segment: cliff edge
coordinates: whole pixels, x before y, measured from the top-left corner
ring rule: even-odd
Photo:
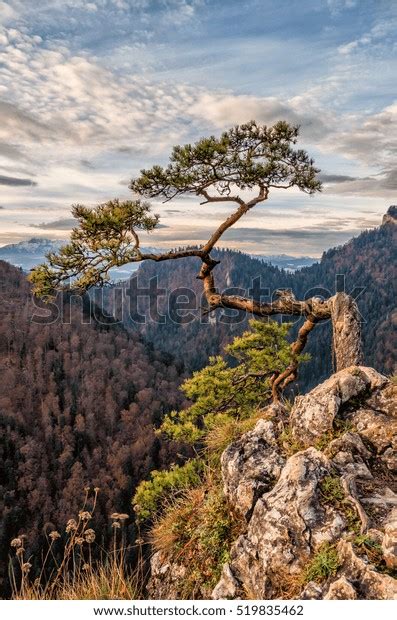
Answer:
[[[221,578],[212,592],[201,591],[196,598],[234,599],[397,599],[397,385],[371,368],[355,366],[336,373],[305,396],[296,398],[289,415],[282,406],[269,407],[253,429],[228,446],[221,458],[224,493],[232,510],[238,514],[243,524],[240,535],[231,547],[229,560],[223,567]],[[148,592],[152,598],[177,598],[186,569],[156,552],[152,559]]]

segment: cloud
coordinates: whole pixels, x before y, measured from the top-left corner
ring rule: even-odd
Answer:
[[[318,255],[325,249],[342,244],[361,232],[362,228],[358,226],[344,230],[332,230],[323,226],[316,228],[289,228],[276,229],[253,227],[244,227],[233,229],[229,229],[222,239],[220,246],[234,248],[249,252],[270,253],[279,254],[284,252],[296,255],[301,255],[305,254]],[[212,231],[210,228],[197,226],[193,229],[188,226],[173,227],[163,232],[150,234],[142,243],[170,247],[203,243],[208,239]]]
[[[397,190],[397,167],[371,176],[354,178],[348,179],[342,183],[334,183],[327,187],[327,192],[337,194],[348,194],[366,196],[385,197],[394,198]]]
[[[85,54],[73,54],[63,46],[52,49],[40,39],[15,29],[5,29],[8,44],[0,48],[0,81],[6,90],[8,99],[15,101],[18,105],[4,101],[0,102],[0,113],[3,122],[0,128],[0,140],[6,143],[22,143],[26,151],[38,159],[38,145],[46,149],[52,144],[62,142],[62,150],[52,152],[53,161],[66,156],[78,155],[84,146],[85,160],[118,146],[119,151],[130,149],[155,155],[179,140],[186,131],[185,114],[194,101],[196,89],[177,85],[170,89],[165,85],[151,83],[141,77],[114,73],[99,64],[96,59]]]
[[[16,12],[10,5],[11,4],[1,1],[0,2],[0,25],[2,24],[6,24],[10,22],[17,17],[17,13]]]
[[[318,175],[319,180],[324,183],[344,183],[349,181],[353,181],[357,180],[357,177],[347,176],[349,175],[328,174],[322,173]]]
[[[349,10],[355,8],[357,4],[357,0],[327,0],[327,5],[332,15],[339,15],[342,11]]]
[[[56,220],[44,223],[36,224],[31,224],[32,227],[37,228],[44,230],[70,230],[75,227],[77,223],[75,218],[61,218]]]
[[[331,184],[326,190],[335,193],[355,193],[359,195],[370,195],[388,197],[397,189],[397,167],[396,163],[397,149],[397,101],[375,114],[368,114],[364,119],[358,115],[342,120],[340,129],[325,136],[319,145],[323,153],[329,153],[333,152],[342,156],[350,162],[358,162],[369,171],[366,176],[335,175],[322,175],[324,182]]]
[[[11,144],[0,142],[0,156],[4,157],[8,159],[17,160],[21,159],[23,156],[21,150],[17,147]]]
[[[33,181],[30,179],[25,179],[0,175],[0,185],[3,185],[16,187],[31,186],[29,187],[37,186],[37,183]]]
[[[0,116],[2,121],[0,127],[0,139],[4,140],[8,148],[14,150],[18,147],[10,146],[10,142],[22,141],[26,140],[31,141],[40,141],[45,138],[54,137],[54,133],[47,125],[36,118],[31,114],[23,110],[16,104],[12,104],[8,102],[0,100]],[[14,74],[8,78],[16,84],[18,80]],[[0,69],[0,78],[4,71],[4,69]]]
[[[359,51],[370,45],[373,46],[379,45],[383,46],[389,43],[388,38],[390,34],[394,37],[397,21],[395,16],[391,14],[387,19],[382,19],[376,22],[372,28],[357,39],[338,47],[339,54],[346,56],[350,55],[353,52]],[[391,46],[394,43],[393,39],[390,42]]]
[[[310,141],[321,139],[330,131],[330,114],[313,107],[308,100],[302,97],[296,97],[289,100],[283,101],[275,97],[261,97],[216,93],[203,93],[198,95],[197,101],[189,110],[190,114],[205,118],[218,127],[224,128],[237,123],[243,123],[255,118],[258,122],[270,125],[281,119],[286,120],[291,123],[300,125],[303,139]]]

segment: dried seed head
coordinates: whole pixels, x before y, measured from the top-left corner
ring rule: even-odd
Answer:
[[[118,519],[122,521],[123,521],[129,518],[129,515],[124,513],[121,513],[118,515]]]
[[[61,537],[60,533],[56,531],[51,531],[53,532],[50,532],[49,536],[53,542],[54,541],[59,538]]]
[[[120,529],[121,527],[120,523],[118,521],[114,521],[112,524],[112,527],[116,529]]]
[[[87,522],[90,518],[91,520],[91,513],[87,511],[81,511],[79,514],[79,518],[84,521],[86,520]]]
[[[86,563],[82,566],[83,570],[87,571],[90,570],[90,565]]]
[[[135,540],[135,543],[139,545],[140,545],[144,544],[144,540],[143,538],[139,538]]]
[[[85,540],[81,537],[77,537],[76,540],[76,544],[81,545],[83,545],[84,541]]]
[[[88,486],[84,488],[84,491],[87,493],[91,492],[90,491],[90,486],[89,488]]]
[[[10,545],[12,546],[10,547],[14,547],[18,548],[22,546],[22,539],[19,537],[12,539]]]
[[[23,564],[22,565],[22,570],[24,573],[28,573],[29,572],[31,567],[32,567],[31,563],[27,562]]]
[[[23,555],[24,552],[24,548],[23,547],[19,547],[16,551],[16,555],[19,556]]]
[[[100,489],[99,487],[95,487],[94,490],[95,493],[97,493],[101,490]]]
[[[110,515],[110,518],[114,520],[118,520],[120,518],[120,514],[116,512],[115,512]]]
[[[77,524],[75,520],[76,519],[69,519],[66,526],[66,532],[69,533],[69,532],[77,530]]]
[[[95,540],[95,531],[92,529],[87,529],[84,535],[85,539],[85,541],[89,543],[93,543]]]

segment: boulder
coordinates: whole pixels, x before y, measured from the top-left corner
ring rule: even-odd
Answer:
[[[291,426],[294,437],[304,446],[314,445],[324,434],[332,431],[334,422],[342,406],[353,399],[362,398],[367,394],[387,384],[388,379],[371,368],[353,366],[337,372],[327,380],[315,388],[305,396],[297,397],[291,412]]]
[[[277,441],[273,422],[266,420],[259,420],[253,430],[247,433],[239,440],[231,444],[224,452],[221,459],[222,469],[222,475],[224,483],[224,492],[230,503],[238,512],[248,519],[251,514],[257,499],[272,488],[279,477],[286,460],[285,456],[281,454]]]

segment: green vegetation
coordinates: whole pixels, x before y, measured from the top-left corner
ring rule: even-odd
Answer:
[[[229,551],[232,543],[242,531],[242,523],[233,515],[224,497],[219,480],[208,477],[202,487],[190,490],[168,507],[152,529],[151,534],[152,543],[156,549],[166,552],[168,558],[172,561],[187,568],[186,574],[181,585],[183,589],[182,598],[195,598],[199,591],[208,595],[219,579],[223,564],[229,560]]]
[[[296,453],[305,448],[304,447],[301,442],[298,441],[294,436],[290,427],[286,426],[282,432],[279,437],[279,441],[280,447],[287,456],[291,456]]]
[[[389,575],[394,578],[397,578],[397,573],[396,569],[390,568],[386,565],[385,559],[383,553],[382,545],[376,540],[367,534],[360,534],[353,538],[352,542],[358,555],[364,555],[377,571]]]
[[[200,459],[193,459],[180,466],[174,464],[169,470],[163,471],[159,471],[155,470],[151,472],[150,480],[141,482],[136,491],[133,501],[135,511],[139,520],[144,520],[154,516],[158,511],[162,502],[170,498],[174,498],[184,490],[196,487],[200,485],[202,481],[202,475],[204,467],[204,462]]]
[[[354,533],[358,534],[360,531],[361,524],[359,516],[355,507],[352,503],[346,496],[340,478],[336,476],[329,475],[329,476],[324,477],[319,486],[321,495],[320,500],[323,503],[334,507],[342,513],[345,519],[348,530]]]
[[[183,384],[182,389],[186,396],[193,401],[193,405],[182,411],[174,411],[166,416],[160,430],[170,437],[194,443],[203,438],[216,427],[223,426],[234,420],[240,420],[250,418],[254,411],[268,404],[271,394],[271,378],[283,371],[294,361],[290,346],[286,338],[291,325],[287,324],[280,325],[273,321],[265,323],[253,319],[250,323],[251,330],[234,339],[233,343],[225,348],[226,353],[235,359],[238,365],[233,366],[220,356],[211,358],[208,366],[197,372]],[[297,357],[299,362],[306,360],[307,356],[301,355]]]
[[[195,445],[199,456],[180,466],[175,464],[167,471],[153,471],[150,478],[139,485],[133,499],[134,510],[141,521],[147,521],[151,527],[150,535],[154,548],[166,552],[170,560],[187,569],[183,582],[183,597],[194,598],[198,591],[208,593],[218,580],[223,564],[227,561],[230,545],[242,531],[243,523],[236,516],[224,497],[219,467],[220,455],[229,443],[251,429],[264,414],[263,409],[271,400],[271,378],[284,371],[292,359],[291,349],[286,337],[290,326],[269,322],[250,321],[251,329],[235,339],[226,349],[227,354],[234,358],[234,365],[221,357],[213,358],[208,366],[183,383],[182,390],[193,402],[185,409],[166,416],[159,431],[174,439],[187,441]]]
[[[332,545],[328,543],[323,543],[318,550],[308,565],[303,576],[304,583],[307,583],[311,581],[315,581],[321,583],[330,577],[334,577],[336,574],[340,565],[340,562],[336,548]]]
[[[345,501],[345,495],[340,479],[336,476],[327,476],[321,481],[320,487],[321,493],[325,502],[331,504],[339,503]]]

